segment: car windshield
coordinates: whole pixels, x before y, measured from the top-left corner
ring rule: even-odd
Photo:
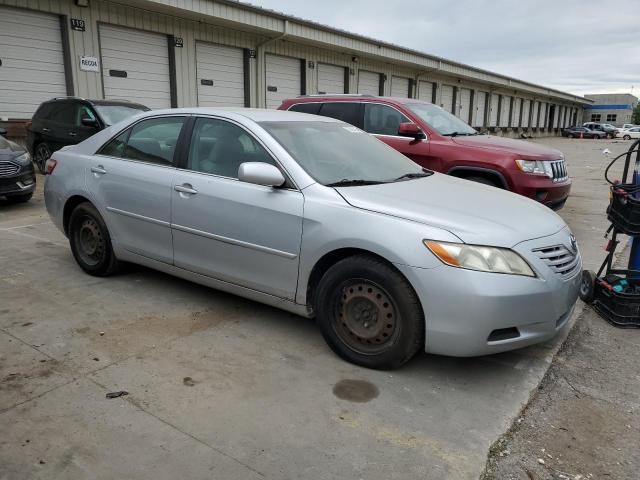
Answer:
[[[449,136],[459,136],[478,135],[477,131],[461,120],[443,109],[433,104],[421,103],[410,103],[405,106],[419,117],[432,128],[442,135]]]
[[[95,108],[106,125],[113,125],[134,115],[149,110],[141,106],[110,105],[95,105]]]
[[[432,173],[424,170],[406,157],[372,136],[353,126],[340,122],[302,121],[259,122],[261,126],[277,140],[307,173],[319,183],[330,186],[340,185],[349,186],[383,183],[426,176]]]

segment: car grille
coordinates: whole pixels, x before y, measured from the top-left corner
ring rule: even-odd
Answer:
[[[11,162],[0,162],[0,176],[10,176],[16,174],[19,170],[19,166]]]
[[[532,250],[536,255],[548,265],[550,269],[564,278],[570,277],[579,269],[581,265],[579,253],[574,253],[569,250],[563,245],[557,245],[555,246],[548,247]]]
[[[567,180],[569,176],[568,173],[565,160],[559,160],[550,162],[552,177],[553,182],[561,182]]]

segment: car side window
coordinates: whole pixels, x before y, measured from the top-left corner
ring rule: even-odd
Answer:
[[[338,102],[331,103],[324,103],[320,109],[319,114],[328,117],[343,121],[352,125],[360,127],[361,126],[362,110],[362,103]]]
[[[386,105],[365,103],[364,122],[364,130],[369,133],[384,135],[393,135],[397,137],[400,123],[410,122],[403,114],[392,108]]]
[[[318,114],[319,111],[322,104],[320,103],[302,103],[291,106],[289,109],[291,111],[313,114]]]
[[[174,165],[174,154],[179,135],[185,121],[185,117],[179,117],[171,116],[144,120],[136,124],[132,129],[122,156],[124,158],[168,166]]]
[[[92,110],[86,105],[80,105],[78,109],[77,108],[77,113],[75,121],[75,125],[79,127],[82,126],[82,118],[89,118],[96,121],[96,117]]]
[[[79,104],[75,102],[60,102],[52,111],[50,118],[53,121],[61,124],[70,125],[75,125],[77,114],[78,116]]]
[[[234,124],[227,121],[210,118],[198,118],[195,123],[191,140],[188,163],[188,169],[199,172],[233,178],[238,178],[238,171],[240,164],[247,162],[261,162],[276,165],[270,154],[251,136],[245,130]]]
[[[120,158],[124,152],[124,151],[131,129],[129,129],[114,138],[99,150],[98,153],[100,155],[104,155],[116,157]]]

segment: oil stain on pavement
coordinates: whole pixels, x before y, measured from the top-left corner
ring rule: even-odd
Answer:
[[[365,403],[379,396],[379,389],[372,383],[367,381],[351,379],[345,379],[336,383],[333,388],[333,392],[335,396],[341,399],[353,402]]]

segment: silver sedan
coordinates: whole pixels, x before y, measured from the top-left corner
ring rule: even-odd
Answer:
[[[349,361],[371,368],[397,368],[420,351],[465,357],[500,352],[548,340],[567,324],[579,293],[581,261],[575,239],[561,218],[540,204],[509,192],[428,171],[357,128],[329,118],[283,111],[191,109],[146,112],[105,130],[79,144],[54,153],[47,165],[45,201],[52,220],[68,237],[77,264],[90,275],[103,276],[115,273],[122,262],[132,262],[316,319],[327,342],[336,353]]]

